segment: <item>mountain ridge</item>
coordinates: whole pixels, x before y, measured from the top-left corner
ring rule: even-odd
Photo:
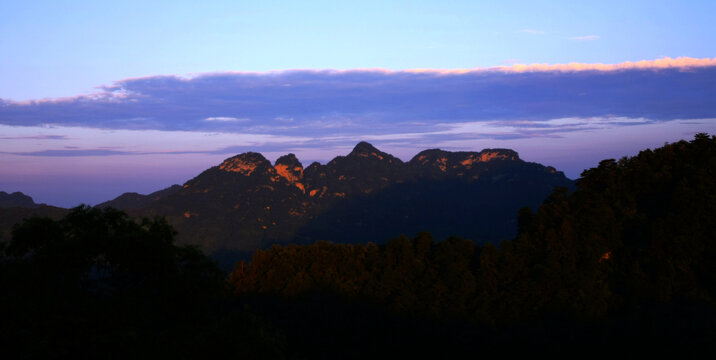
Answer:
[[[554,168],[523,161],[515,151],[508,149],[490,149],[454,152],[432,149],[422,151],[406,162],[380,150],[367,142],[359,142],[348,155],[337,156],[325,164],[314,162],[305,167],[293,153],[278,157],[273,164],[260,153],[248,152],[232,156],[202,172],[174,191],[163,190],[153,193],[153,199],[122,195],[101,205],[117,207],[139,216],[165,216],[179,232],[179,241],[198,245],[206,251],[251,251],[277,243],[310,243],[321,240],[357,242],[383,242],[398,234],[430,230],[440,237],[459,235],[481,242],[497,242],[515,235],[517,210],[524,206],[537,207],[556,186],[574,187],[574,183]],[[128,196],[143,207],[125,207]]]
[[[95,206],[119,208],[134,216],[164,216],[178,232],[178,242],[196,245],[208,253],[234,252],[247,253],[276,244],[306,244],[321,240],[352,243],[369,242],[382,243],[402,233],[410,235],[423,231],[430,231],[438,238],[446,238],[453,235],[471,239],[478,243],[497,243],[516,234],[518,209],[527,206],[536,209],[557,185],[574,189],[574,182],[552,167],[523,161],[514,150],[494,148],[454,152],[437,149],[422,150],[406,162],[365,142],[360,142],[346,155],[337,156],[325,164],[314,162],[305,167],[293,153],[281,156],[272,163],[258,152],[248,152],[232,156],[198,174],[181,185],[174,185],[147,195],[128,192]],[[55,216],[66,209],[34,208],[33,213],[42,214],[46,212]],[[5,234],[7,238],[12,224],[7,223]],[[16,213],[30,213],[28,209]]]

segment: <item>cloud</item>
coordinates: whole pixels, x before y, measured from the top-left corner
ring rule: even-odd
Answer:
[[[524,33],[532,35],[541,35],[545,34],[545,32],[541,30],[529,29],[523,29],[517,32],[522,33]]]
[[[380,135],[431,130],[437,124],[500,121],[545,121],[550,119],[603,117],[646,118],[655,120],[714,118],[716,113],[716,59],[664,58],[616,64],[523,64],[471,69],[412,69],[399,71],[380,69],[326,70],[292,70],[262,73],[244,72],[207,73],[190,77],[160,76],[127,79],[99,88],[97,94],[19,102],[0,99],[0,124],[15,126],[51,126],[128,130],[147,130],[260,134],[307,137]]]
[[[71,149],[57,150],[54,149],[50,150],[46,150],[26,152],[3,152],[1,153],[23,156],[57,157],[75,157],[98,156],[127,155],[131,155],[135,154],[131,152],[102,149]]]
[[[654,123],[653,120],[642,118],[632,118],[607,116],[608,117],[572,118],[560,118],[541,121],[512,121],[508,120],[480,122],[450,123],[439,124],[447,130],[433,132],[431,135],[448,135],[477,136],[483,138],[492,138],[496,139],[505,138],[515,139],[520,138],[560,137],[568,133],[580,131],[591,131],[600,129],[615,128],[632,125],[646,125]]]
[[[62,135],[33,135],[31,136],[0,136],[0,140],[69,140],[70,138],[66,136]]]
[[[402,144],[406,147],[417,148],[432,148],[436,144],[463,139],[470,140],[506,140],[552,138],[563,138],[573,133],[594,132],[642,125],[645,130],[650,126],[661,123],[672,123],[698,125],[706,129],[716,130],[716,118],[702,119],[695,121],[674,120],[661,122],[646,118],[633,118],[613,116],[583,118],[579,117],[557,118],[542,120],[503,120],[452,122],[445,122],[433,124],[411,124],[384,132],[370,130],[360,134],[351,133],[306,137],[257,134],[206,133],[202,132],[129,130],[109,131],[85,128],[55,128],[59,132],[72,133],[76,146],[65,146],[61,149],[49,148],[41,144],[19,151],[11,143],[0,147],[0,154],[39,157],[82,157],[115,156],[177,155],[196,154],[234,154],[248,151],[275,152],[285,153],[286,149],[297,147],[319,149],[343,147],[351,147],[360,140],[375,142],[382,144]],[[0,125],[0,131],[7,128]]]
[[[205,121],[209,121],[228,122],[244,122],[250,120],[245,118],[225,117],[208,117],[203,120]]]
[[[44,157],[125,156],[196,154],[227,154],[234,153],[234,149],[242,148],[246,151],[252,148],[268,148],[282,146],[286,144],[305,144],[316,140],[315,138],[254,133],[237,134],[233,133],[190,131],[136,130],[110,130],[81,127],[72,127],[56,126],[51,128],[39,127],[25,127],[0,125],[0,134],[7,134],[5,141],[0,141],[0,154],[23,156]],[[70,139],[70,144],[62,143],[59,147],[56,142],[28,141],[24,138],[28,134],[36,133],[44,130],[48,136]]]
[[[584,41],[589,41],[598,40],[600,37],[596,35],[586,35],[584,36],[577,36],[571,37],[568,39],[575,41],[583,42]]]

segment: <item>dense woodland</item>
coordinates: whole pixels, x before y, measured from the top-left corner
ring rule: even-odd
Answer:
[[[682,354],[700,350],[716,354],[716,139],[700,133],[692,140],[675,143],[628,158],[602,161],[599,166],[584,172],[573,192],[558,187],[535,212],[526,207],[517,214],[518,234],[512,241],[477,246],[479,239],[434,239],[426,231],[411,238],[401,235],[379,246],[367,239],[361,244],[278,245],[256,252],[249,262],[239,262],[228,277],[195,248],[174,245],[175,231],[161,218],[136,221],[113,209],[74,208],[64,219],[33,218],[14,228],[12,240],[0,251],[0,312],[3,350],[29,357],[89,356],[95,358],[121,358],[146,353],[180,357],[231,355],[252,358],[351,358],[386,355],[425,357],[468,352],[475,355],[547,352],[608,356],[625,346],[635,354]]]

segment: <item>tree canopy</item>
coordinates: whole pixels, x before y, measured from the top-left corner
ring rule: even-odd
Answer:
[[[17,353],[29,358],[70,358],[79,356],[90,358],[124,358],[150,354],[188,356],[192,354],[237,354],[236,345],[243,345],[242,354],[269,350],[268,355],[280,350],[272,334],[258,332],[264,325],[261,319],[232,306],[225,290],[225,275],[214,262],[193,247],[174,245],[175,231],[161,218],[134,220],[124,213],[110,208],[102,209],[81,206],[73,209],[61,220],[37,217],[28,219],[14,228],[12,240],[4,246],[0,255],[0,288],[4,289],[0,301],[0,331],[5,353]]]

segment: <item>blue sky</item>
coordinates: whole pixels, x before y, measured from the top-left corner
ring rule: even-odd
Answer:
[[[104,201],[126,191],[150,192],[186,180],[227,157],[242,151],[261,151],[271,159],[292,151],[306,164],[344,154],[363,139],[406,160],[422,149],[475,150],[490,147],[515,148],[523,159],[555,166],[574,178],[601,159],[635,154],[639,149],[691,137],[696,132],[716,133],[716,1],[599,1],[504,1],[488,4],[472,1],[424,1],[339,3],[334,1],[250,2],[123,1],[110,4],[93,1],[1,1],[0,6],[0,191],[24,191],[39,201],[65,206]]]
[[[323,69],[386,68],[395,70],[413,68],[467,68],[497,66],[512,63],[619,62],[661,58],[665,56],[714,57],[716,45],[716,2],[710,1],[424,1],[135,1],[5,1],[0,7],[0,98],[22,100],[75,95],[125,78],[165,74],[186,74],[219,71],[259,71],[293,69]]]

